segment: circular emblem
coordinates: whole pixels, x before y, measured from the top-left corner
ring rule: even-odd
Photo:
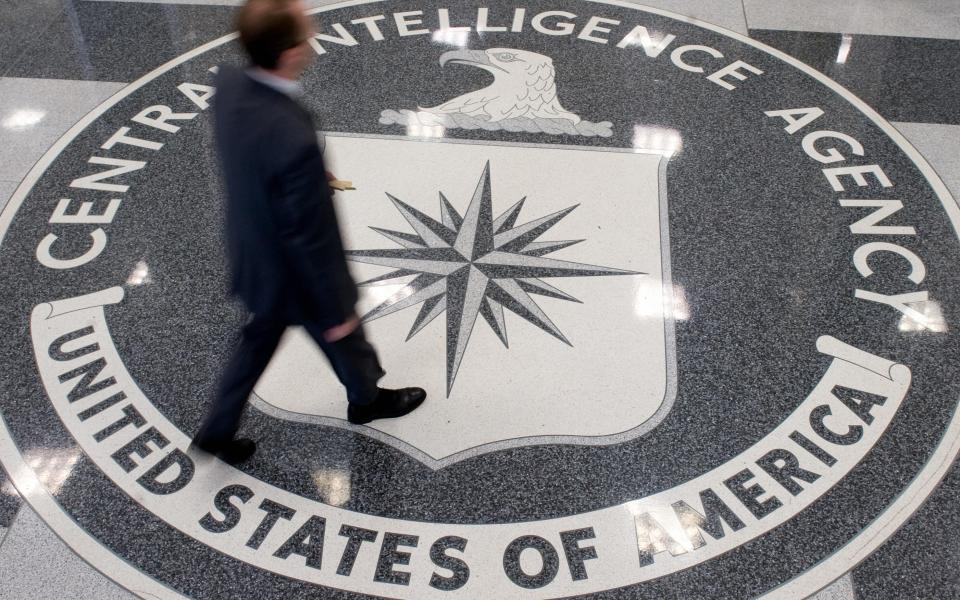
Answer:
[[[657,10],[616,2],[459,5],[431,2],[413,4],[352,2],[312,11],[319,33],[309,42],[316,55],[297,100],[314,115],[329,169],[344,181],[336,203],[352,270],[362,289],[358,310],[387,370],[386,386],[422,385],[430,395],[421,409],[402,419],[350,426],[343,391],[308,335],[290,329],[251,399],[242,431],[261,442],[256,458],[237,469],[188,449],[245,315],[226,295],[226,263],[221,228],[225,204],[211,130],[217,66],[245,62],[233,35],[214,40],[131,83],[77,124],[37,164],[2,214],[2,303],[6,316],[0,456],[12,479],[45,520],[82,555],[128,588],[161,597],[354,598],[756,597],[813,593],[873,550],[922,503],[957,453],[959,384],[947,366],[960,350],[952,316],[960,299],[958,208],[930,167],[896,130],[839,85],[781,53],[733,32]]]

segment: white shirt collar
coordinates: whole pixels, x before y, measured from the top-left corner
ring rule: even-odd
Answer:
[[[287,95],[292,98],[296,98],[303,95],[303,90],[299,82],[287,79],[277,76],[257,67],[251,67],[246,70],[247,75],[256,81]]]

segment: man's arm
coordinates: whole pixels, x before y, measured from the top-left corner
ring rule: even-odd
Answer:
[[[273,149],[286,149],[275,157],[277,166],[272,183],[273,212],[286,255],[312,300],[321,304],[321,312],[330,317],[323,325],[331,327],[349,322],[353,316],[356,290],[341,253],[340,238],[321,156],[315,143],[303,142],[297,143],[289,138],[285,140],[277,139]],[[281,132],[283,128],[278,127],[274,131]]]

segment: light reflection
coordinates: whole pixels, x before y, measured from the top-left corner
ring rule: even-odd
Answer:
[[[836,61],[839,64],[845,64],[851,49],[853,36],[850,34],[842,34],[841,40]]]
[[[403,290],[402,300],[416,291],[411,287],[405,287],[413,277],[410,276],[402,278],[362,285],[362,292],[365,302],[368,301],[377,305],[381,304],[398,292]]]
[[[632,516],[636,532],[638,548],[642,553],[653,555],[667,551],[673,556],[679,556],[696,550],[699,546],[694,540],[701,540],[699,530],[695,527],[689,527],[676,514],[670,507],[658,505],[652,506],[634,502],[627,505],[628,510]]]
[[[452,46],[464,48],[468,45],[470,31],[458,29],[438,29],[432,33],[432,40],[437,43]]]
[[[913,303],[908,305],[923,317],[919,321],[905,314],[901,318],[898,326],[900,331],[909,332],[922,332],[943,333],[948,330],[947,324],[942,312],[940,305],[937,301],[930,300],[919,303]]]
[[[690,318],[690,308],[683,287],[673,283],[669,288],[664,289],[660,282],[653,281],[642,281],[638,287],[635,302],[635,314],[641,318],[657,318],[670,317],[678,321],[684,321]]]
[[[2,126],[7,129],[22,129],[30,127],[39,123],[46,116],[46,112],[42,111],[27,109],[14,110],[15,111],[2,121]]]
[[[149,274],[149,266],[143,261],[139,261],[128,278],[127,285],[139,285],[152,283],[152,280]]]
[[[411,137],[440,138],[445,137],[445,128],[441,125],[422,125],[418,123],[411,123],[407,125],[407,135]]]
[[[334,506],[342,506],[350,500],[351,494],[351,489],[350,472],[340,469],[322,469],[313,473],[313,480],[325,503]]]
[[[655,49],[659,44],[664,43],[667,37],[673,38],[674,36],[655,30],[649,30],[644,29],[632,32],[617,45],[624,48],[638,46],[650,49]]]
[[[636,151],[660,154],[668,158],[680,152],[683,146],[681,134],[675,129],[662,127],[642,125],[636,125],[634,129],[633,146]]]
[[[35,476],[35,478],[26,473],[17,479],[24,483],[21,491],[25,497],[38,492],[44,488],[54,495],[58,493],[64,483],[70,475],[80,456],[80,451],[77,447],[68,449],[50,449],[34,451],[28,451],[24,456],[25,462]],[[8,481],[3,488],[2,492],[14,496],[17,492]]]

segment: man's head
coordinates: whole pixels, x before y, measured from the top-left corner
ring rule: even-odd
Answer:
[[[312,22],[304,13],[304,6],[301,0],[248,0],[239,12],[237,23],[241,43],[247,52],[253,65],[287,78],[294,79],[310,64],[314,53],[309,46],[308,40],[314,33]]]

